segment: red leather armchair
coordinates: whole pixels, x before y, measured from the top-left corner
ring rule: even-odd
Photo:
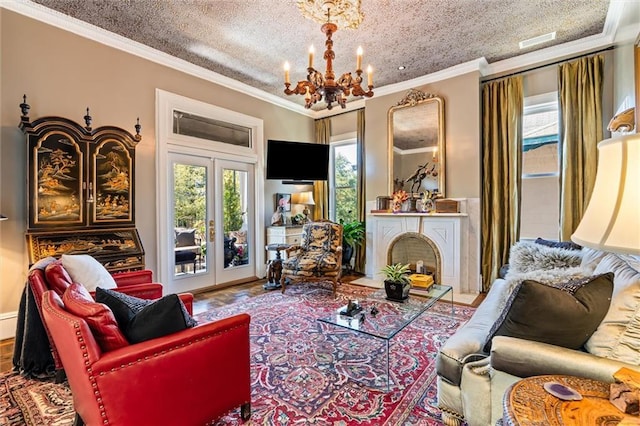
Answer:
[[[85,320],[68,312],[59,296],[54,291],[46,291],[42,301],[43,318],[57,346],[73,396],[77,424],[93,425],[205,425],[239,406],[242,418],[247,420],[251,415],[249,315],[242,314],[202,325],[169,335],[107,352],[102,352]]]
[[[33,269],[29,272],[28,281],[41,317],[42,319],[42,298],[44,293],[49,290],[54,290],[60,297],[72,282],[70,277],[64,268],[60,259],[49,264],[46,269]],[[161,298],[163,290],[162,284],[152,282],[152,271],[148,270],[124,272],[112,274],[117,286],[114,290],[136,297],[149,300]],[[44,326],[48,336],[58,378],[62,378],[62,365],[57,348],[45,322]],[[189,293],[184,293],[179,295],[190,315],[193,311],[193,295]]]

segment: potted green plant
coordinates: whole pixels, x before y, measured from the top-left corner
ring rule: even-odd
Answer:
[[[394,301],[403,301],[408,298],[411,286],[411,282],[408,275],[410,271],[409,264],[396,263],[394,264],[385,266],[380,272],[386,276],[384,281],[387,298]]]
[[[343,228],[343,232],[342,245],[343,249],[342,254],[342,264],[350,270],[351,261],[355,248],[360,246],[363,244],[366,235],[365,230],[365,223],[361,221],[356,221],[346,222],[341,221]]]

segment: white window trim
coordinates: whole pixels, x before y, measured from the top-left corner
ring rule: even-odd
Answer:
[[[173,113],[176,109],[247,127],[252,129],[252,143],[250,148],[236,146],[220,142],[206,141],[207,152],[216,151],[216,158],[245,162],[254,164],[255,194],[255,206],[264,206],[264,141],[263,120],[247,115],[162,90],[156,88],[156,173],[157,205],[162,207],[156,209],[157,274],[161,283],[163,278],[171,276],[170,261],[165,248],[173,244],[169,238],[170,233],[165,229],[167,225],[169,200],[167,194],[169,183],[168,169],[169,159],[169,152],[179,152],[196,155],[203,153],[203,139],[173,133]],[[257,212],[254,223],[255,229],[256,276],[265,276],[265,251],[258,248],[265,246],[264,238],[265,221],[263,213]]]
[[[329,219],[335,221],[336,219],[336,208],[335,203],[336,195],[335,172],[335,164],[334,160],[335,154],[335,148],[344,145],[353,144],[357,144],[357,132],[350,132],[332,136],[330,137],[330,162],[329,164],[330,172],[328,183],[330,204],[329,209]]]

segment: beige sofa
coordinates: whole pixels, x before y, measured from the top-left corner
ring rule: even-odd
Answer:
[[[613,373],[621,367],[633,368],[640,371],[640,286],[640,261],[635,258],[582,248],[579,268],[590,274],[614,273],[611,301],[605,316],[581,350],[568,349],[564,347],[507,336],[497,336],[492,338],[490,354],[483,350],[490,331],[502,312],[515,284],[508,274],[494,282],[485,299],[468,322],[457,331],[441,348],[436,358],[438,393],[438,404],[442,412],[443,423],[447,425],[459,425],[464,421],[470,426],[481,426],[494,425],[502,416],[502,402],[505,391],[511,384],[524,377],[547,374],[567,374],[611,382]]]

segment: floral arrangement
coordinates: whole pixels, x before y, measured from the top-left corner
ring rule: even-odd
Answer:
[[[403,203],[408,200],[409,196],[407,192],[401,189],[396,191],[392,194],[393,210],[394,211],[396,212],[401,210],[402,203]]]
[[[401,204],[407,200],[408,200],[409,196],[407,192],[403,190],[396,190],[392,195],[392,197],[393,203],[397,203]]]

